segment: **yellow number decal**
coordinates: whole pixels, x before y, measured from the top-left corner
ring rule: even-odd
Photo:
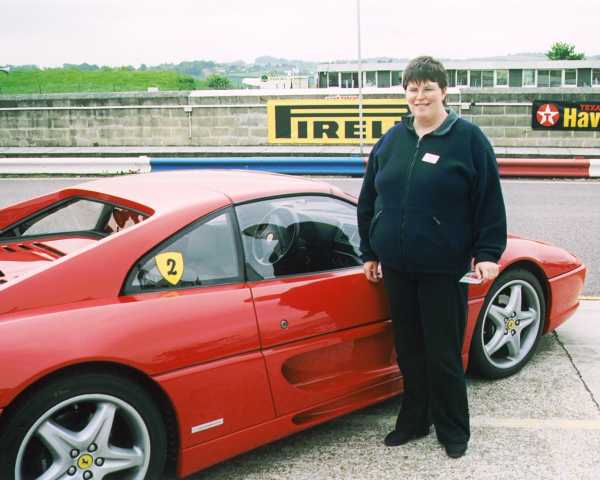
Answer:
[[[155,260],[158,270],[163,278],[172,285],[177,285],[180,281],[183,275],[184,265],[183,255],[179,252],[165,252],[156,256]]]

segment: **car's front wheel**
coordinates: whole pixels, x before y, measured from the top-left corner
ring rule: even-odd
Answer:
[[[488,378],[502,378],[514,374],[527,363],[535,351],[544,328],[545,316],[545,301],[543,291],[539,281],[531,272],[521,269],[505,271],[496,281],[489,291],[479,316],[471,344],[470,355],[470,362],[477,372]]]
[[[55,380],[28,395],[26,399],[8,411],[0,433],[0,478],[9,480],[34,480],[74,479],[95,480],[109,479],[132,480],[157,480],[162,477],[166,456],[166,436],[164,423],[158,410],[143,388],[136,384],[116,376],[98,373],[89,373]]]

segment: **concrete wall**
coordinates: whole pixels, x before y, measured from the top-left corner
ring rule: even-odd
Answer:
[[[595,131],[544,131],[531,129],[531,101],[539,99],[569,102],[591,101],[600,102],[600,88],[581,88],[575,89],[553,88],[538,89],[522,88],[511,88],[500,91],[496,89],[466,89],[461,94],[461,102],[466,103],[475,102],[469,109],[462,109],[462,116],[467,119],[479,125],[491,139],[495,146],[520,147],[530,146],[547,147],[600,147],[600,130]]]
[[[252,146],[267,145],[267,114],[265,106],[268,99],[283,98],[324,98],[334,91],[313,89],[300,92],[231,91],[134,93],[18,95],[14,96],[0,95],[0,147],[139,146]],[[573,102],[582,101],[600,101],[600,89],[540,89],[514,88],[508,89],[469,89],[450,95],[450,104],[462,104],[461,115],[481,126],[496,146],[533,146],[600,147],[600,132],[563,132],[535,131],[531,129],[531,102],[536,99],[547,99]],[[375,94],[366,94],[364,98],[396,98],[400,95],[380,90]],[[356,94],[354,90],[345,89],[335,92],[346,96]]]

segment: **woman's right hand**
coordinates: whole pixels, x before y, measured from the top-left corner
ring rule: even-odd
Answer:
[[[380,266],[378,261],[366,261],[363,266],[364,272],[366,277],[368,281],[375,283],[379,282],[381,278]]]

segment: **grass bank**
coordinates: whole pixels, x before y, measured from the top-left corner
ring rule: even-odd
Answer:
[[[206,81],[197,80],[190,76],[170,71],[140,71],[123,68],[114,69],[105,67],[98,70],[90,71],[83,71],[76,69],[68,69],[60,68],[37,70],[13,70],[8,75],[0,73],[0,94],[70,93],[75,92],[110,92],[145,91],[150,87],[157,87],[163,91],[188,90],[206,88]]]

